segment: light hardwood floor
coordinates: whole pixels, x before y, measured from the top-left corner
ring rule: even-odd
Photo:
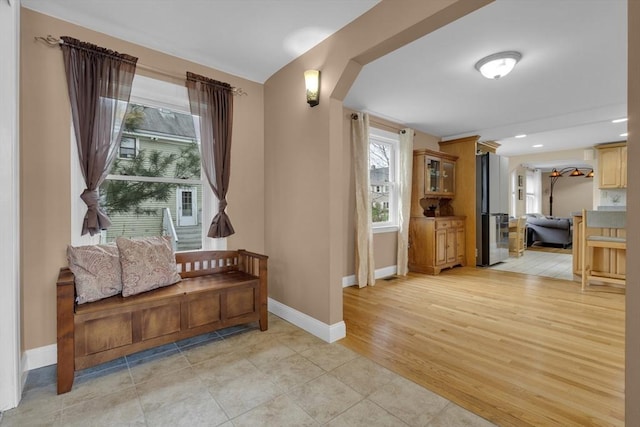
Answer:
[[[413,274],[390,281],[378,280],[376,286],[360,289],[353,287],[344,289],[344,317],[347,327],[347,335],[342,344],[487,419],[501,426],[624,426],[624,290],[604,287],[581,292],[579,283],[509,272],[464,267],[445,271],[438,276]]]

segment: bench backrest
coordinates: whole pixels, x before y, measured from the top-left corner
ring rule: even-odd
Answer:
[[[224,251],[216,250],[214,251],[205,251],[177,252],[175,255],[179,274],[183,278],[195,277],[215,273],[220,273],[228,271],[241,269],[240,267],[241,259],[238,251]]]

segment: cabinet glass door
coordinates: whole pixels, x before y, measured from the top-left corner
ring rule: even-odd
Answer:
[[[447,193],[453,193],[455,188],[454,183],[454,163],[447,161],[442,161],[442,192]]]
[[[440,174],[441,166],[441,161],[437,159],[426,157],[425,160],[425,193],[437,193],[441,192]]]

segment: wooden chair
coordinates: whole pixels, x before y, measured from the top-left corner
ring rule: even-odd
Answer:
[[[524,251],[526,246],[526,217],[522,217],[510,219],[509,224],[509,251],[510,255],[517,257],[524,255]]]
[[[581,250],[582,276],[582,290],[584,290],[591,280],[616,284],[625,285],[626,281],[626,273],[623,271],[604,272],[594,270],[594,249],[607,249],[610,251],[626,251],[626,236],[625,232],[626,222],[626,212],[622,211],[600,211],[582,210],[583,220],[581,224],[582,230],[582,246]]]

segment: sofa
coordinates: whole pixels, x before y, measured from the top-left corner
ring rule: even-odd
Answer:
[[[530,246],[536,242],[543,244],[556,245],[560,245],[565,248],[572,244],[572,218],[567,218],[551,217],[540,214],[526,214],[527,240],[527,245]]]

